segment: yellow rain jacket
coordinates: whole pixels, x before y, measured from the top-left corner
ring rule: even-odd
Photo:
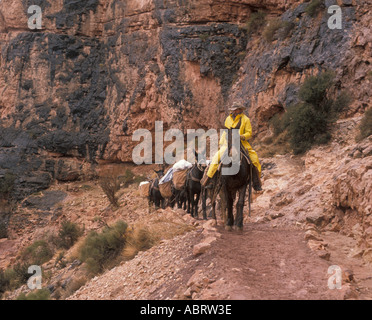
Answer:
[[[261,176],[261,166],[258,157],[257,153],[253,150],[248,141],[252,136],[252,129],[250,121],[248,117],[242,113],[238,115],[234,119],[231,113],[225,120],[225,127],[229,129],[235,129],[241,118],[241,124],[239,134],[244,137],[244,141],[242,138],[241,142],[243,146],[249,153],[250,158],[252,162],[257,168]],[[224,132],[221,137],[219,143],[220,149],[215,155],[212,160],[212,162],[208,170],[207,174],[209,178],[213,178],[214,175],[218,169],[219,163],[222,155],[223,155],[227,148],[226,132]]]

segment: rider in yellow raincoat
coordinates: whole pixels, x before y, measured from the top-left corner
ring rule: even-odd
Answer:
[[[244,108],[240,103],[235,103],[229,108],[230,114],[225,121],[225,127],[229,129],[234,128],[235,129],[241,119],[240,133],[241,143],[248,152],[251,160],[254,166],[253,175],[253,186],[256,191],[262,191],[260,176],[261,178],[261,167],[257,153],[253,150],[248,141],[252,136],[252,129],[250,120],[243,112]],[[226,132],[221,137],[219,144],[220,145],[220,149],[213,158],[210,166],[207,173],[208,178],[203,183],[204,186],[209,185],[208,184],[218,169],[219,164],[221,157],[227,149]]]

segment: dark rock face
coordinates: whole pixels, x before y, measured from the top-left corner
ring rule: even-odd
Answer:
[[[181,28],[175,27],[169,27],[164,29],[160,36],[160,40],[162,48],[162,60],[165,66],[165,71],[166,75],[171,81],[171,97],[175,105],[179,105],[190,95],[190,91],[184,88],[184,84],[180,76],[180,64],[183,60],[200,63],[200,73],[204,76],[210,76],[218,79],[221,84],[223,96],[227,98],[230,89],[233,83],[233,79],[240,66],[243,55],[238,54],[244,52],[246,45],[246,33],[235,25],[227,24],[214,24],[209,26],[194,26]]]
[[[328,26],[328,20],[331,16],[325,8],[319,11],[319,16],[314,18],[307,15],[305,10],[308,3],[303,3],[294,8],[287,10],[279,19],[291,24],[287,34],[283,38],[278,31],[275,35],[275,41],[271,43],[264,41],[260,42],[257,49],[257,44],[248,41],[247,51],[260,51],[260,54],[248,54],[243,63],[243,73],[240,77],[238,85],[233,92],[233,96],[249,101],[251,112],[258,116],[253,119],[255,127],[263,128],[267,125],[260,121],[258,113],[263,109],[279,110],[298,102],[297,92],[302,80],[308,75],[327,70],[334,70],[338,82],[341,83],[344,71],[352,60],[351,47],[352,35],[355,30],[356,16],[354,7],[342,7],[342,14],[343,23],[342,30],[335,29],[331,30]],[[282,107],[277,109],[276,106]]]

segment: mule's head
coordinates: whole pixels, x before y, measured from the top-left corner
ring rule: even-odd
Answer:
[[[198,153],[195,149],[194,151],[195,155],[195,164],[198,166],[199,170],[204,171],[207,167],[206,152],[205,150]]]
[[[159,179],[163,177],[164,175],[164,170],[162,169],[158,170],[154,170],[154,171],[157,175],[157,176]]]

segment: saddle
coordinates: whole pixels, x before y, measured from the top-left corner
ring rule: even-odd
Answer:
[[[241,160],[243,156],[246,159],[249,165],[252,165],[252,162],[249,155],[248,151],[244,148],[242,144],[240,142],[240,158]],[[218,172],[220,172],[222,165],[223,161],[227,156],[228,158],[228,148],[221,157],[220,163],[218,168]],[[238,123],[234,129],[236,129],[241,127],[241,118]],[[226,129],[230,130],[233,128],[229,128],[225,127]]]

